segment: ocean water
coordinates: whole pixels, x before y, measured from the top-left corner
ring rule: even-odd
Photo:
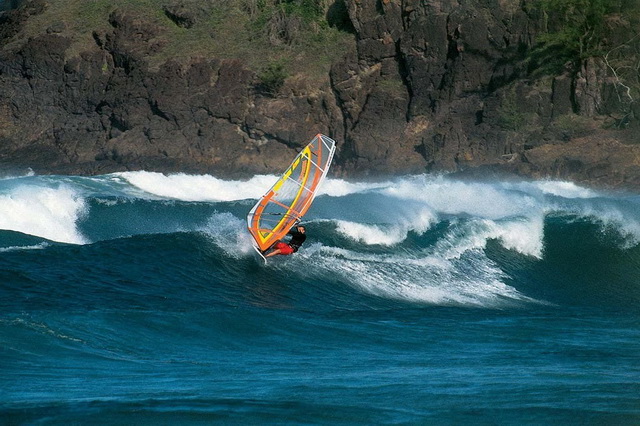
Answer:
[[[255,258],[245,226],[246,213],[277,177],[259,175],[247,181],[224,181],[212,177],[135,172],[92,177],[26,176],[0,179],[0,424],[19,424],[593,424],[640,425],[640,195],[598,191],[559,181],[468,181],[445,176],[404,176],[372,183],[328,179],[305,219],[308,241],[294,256],[276,258],[266,266]]]

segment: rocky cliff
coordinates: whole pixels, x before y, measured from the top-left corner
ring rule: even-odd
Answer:
[[[354,41],[323,78],[308,79],[302,74],[289,75],[274,93],[262,90],[258,73],[245,58],[196,57],[151,64],[149,58],[164,48],[168,36],[158,24],[119,7],[109,12],[106,24],[93,32],[91,44],[78,51],[70,37],[66,21],[51,22],[28,37],[21,33],[26,23],[47,12],[47,0],[32,0],[0,16],[0,166],[6,172],[19,172],[28,167],[38,173],[91,174],[140,169],[170,172],[182,171],[236,177],[275,172],[286,166],[296,150],[317,132],[328,134],[338,141],[335,172],[344,176],[451,171],[474,173],[514,173],[526,176],[566,178],[591,184],[640,187],[639,109],[609,63],[598,57],[582,60],[579,68],[568,68],[557,74],[537,73],[530,59],[546,20],[523,0],[339,0],[325,6],[327,14],[343,11]],[[200,3],[173,1],[166,4],[163,12],[186,31],[205,11]],[[617,24],[620,40],[632,39],[633,31],[622,18]]]

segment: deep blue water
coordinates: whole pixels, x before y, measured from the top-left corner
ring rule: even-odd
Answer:
[[[328,181],[306,217],[308,241],[295,256],[277,258],[264,267],[252,253],[244,218],[255,201],[273,182],[274,176],[258,176],[248,181],[223,181],[208,177],[137,172],[96,177],[30,176],[0,180],[0,424],[519,424],[640,424],[640,196],[600,192],[563,182],[471,182],[431,176],[402,177],[382,182]]]

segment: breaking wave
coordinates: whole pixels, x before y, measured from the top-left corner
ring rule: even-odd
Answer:
[[[557,233],[588,222],[590,236],[608,250],[636,250],[640,240],[640,198],[636,195],[607,193],[560,181],[484,182],[461,181],[445,176],[422,175],[401,177],[377,182],[354,182],[328,178],[306,219],[310,239],[303,249],[293,257],[273,259],[266,268],[284,273],[287,278],[326,282],[378,298],[415,303],[492,307],[547,302],[540,294],[517,280],[511,264],[525,264],[532,268],[558,262],[548,254],[549,243]],[[276,176],[261,175],[247,180],[224,180],[205,175],[167,174],[145,172],[128,172],[95,177],[29,176],[0,180],[0,253],[50,248],[49,242],[89,246],[110,240],[117,246],[119,241],[151,235],[192,235],[188,240],[201,246],[188,249],[211,251],[234,280],[248,280],[249,265],[255,266],[250,238],[245,229],[246,214],[258,197],[276,181]],[[579,261],[571,267],[581,268]]]

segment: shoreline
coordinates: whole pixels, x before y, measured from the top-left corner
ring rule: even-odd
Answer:
[[[502,168],[478,167],[464,170],[448,172],[449,171],[414,173],[347,174],[341,173],[335,174],[329,173],[328,180],[343,181],[348,184],[383,184],[405,179],[415,179],[423,177],[432,180],[443,179],[451,182],[487,184],[500,183],[566,183],[587,190],[591,190],[614,194],[640,195],[640,186],[606,184],[601,182],[597,184],[565,178],[558,176],[536,176],[519,174]],[[8,172],[9,168],[0,168],[0,180],[34,177],[65,177],[96,178],[114,175],[138,174],[150,176],[157,175],[170,179],[178,177],[193,178],[209,178],[216,181],[229,182],[243,182],[247,183],[257,178],[270,177],[277,178],[281,172],[275,170],[270,173],[217,174],[210,171],[162,170],[117,170],[101,173],[62,173],[54,171],[50,173],[38,173],[29,168],[20,173],[15,167],[12,172]]]

